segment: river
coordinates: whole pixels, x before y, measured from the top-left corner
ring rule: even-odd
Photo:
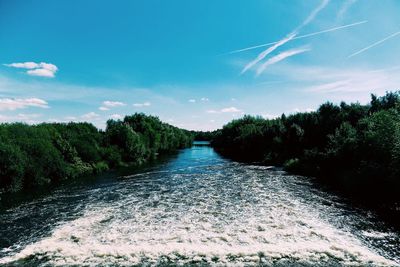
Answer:
[[[63,265],[112,266],[152,265],[167,266],[182,265],[227,266],[328,266],[400,266],[400,234],[370,212],[350,205],[347,201],[319,189],[306,177],[289,175],[277,169],[233,162],[218,155],[211,147],[195,145],[133,174],[121,176],[115,174],[91,183],[81,183],[62,186],[46,196],[23,202],[0,212],[0,265],[45,266]]]

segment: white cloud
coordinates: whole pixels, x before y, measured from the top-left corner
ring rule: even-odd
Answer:
[[[29,107],[49,108],[48,103],[44,100],[37,98],[16,99],[8,98],[0,98],[0,110],[12,110],[21,109]]]
[[[55,73],[58,69],[59,68],[55,65],[50,63],[41,62],[39,65],[39,67],[53,72]]]
[[[22,63],[18,63],[4,64],[5,66],[10,67],[19,68],[30,69],[39,68],[39,64],[34,62],[26,62]]]
[[[136,107],[147,107],[151,105],[151,103],[149,102],[146,102],[142,103],[134,103],[133,106]]]
[[[55,77],[55,73],[58,71],[58,67],[56,65],[49,63],[42,62],[38,63],[32,62],[26,62],[22,63],[19,63],[3,64],[8,67],[27,69],[27,74],[32,76],[36,76],[47,77],[51,78]]]
[[[111,108],[118,107],[126,106],[126,104],[122,102],[116,101],[103,101],[102,106],[99,107],[99,110],[103,111],[107,111],[111,109]]]
[[[94,112],[90,112],[88,113],[87,113],[81,116],[82,119],[86,119],[87,120],[99,118],[100,115]]]
[[[235,107],[227,107],[229,108],[225,108],[221,109],[221,112],[224,113],[237,113],[242,111],[240,110]]]
[[[54,72],[46,69],[40,68],[38,69],[28,70],[27,73],[28,74],[32,76],[36,76],[47,77],[53,78],[54,76]]]
[[[200,99],[202,100],[201,101],[205,102],[209,102],[209,98],[204,97]]]
[[[108,117],[112,119],[118,120],[123,118],[123,116],[119,114],[113,114]]]
[[[104,101],[103,104],[103,106],[108,107],[117,107],[126,106],[126,104],[122,102],[116,101]]]
[[[224,113],[240,113],[243,111],[235,107],[226,107],[228,108],[223,108],[219,110],[207,110],[206,112],[211,114]]]
[[[188,102],[193,103],[197,102],[196,101],[195,99],[189,99]]]

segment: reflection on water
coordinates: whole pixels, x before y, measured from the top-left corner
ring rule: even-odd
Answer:
[[[352,208],[338,199],[316,189],[306,178],[288,175],[281,171],[237,163],[221,158],[209,146],[195,146],[179,153],[176,157],[132,175],[108,180],[94,184],[70,186],[58,190],[50,196],[9,209],[1,214],[0,231],[0,264],[53,265],[142,265],[181,265],[188,264],[248,266],[255,265],[276,266],[301,264],[306,265],[396,266],[400,259],[399,234],[378,221],[372,214]]]

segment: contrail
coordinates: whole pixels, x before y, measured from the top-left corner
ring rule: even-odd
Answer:
[[[364,52],[369,49],[374,47],[392,38],[398,35],[400,35],[400,31],[395,33],[394,33],[391,35],[383,39],[368,46],[354,53],[347,57],[350,58]]]
[[[277,42],[271,47],[267,49],[258,55],[257,58],[252,61],[245,66],[241,73],[242,74],[262,60],[269,54],[278,48],[294,38],[302,28],[310,23],[317,15],[330,1],[331,0],[322,0],[319,6],[316,7],[303,22],[302,24],[301,24],[294,30],[283,39]]]
[[[252,61],[247,64],[242,71],[241,74],[245,73],[245,72],[253,66],[257,64],[258,62],[262,60],[269,54],[282,45],[286,43],[294,38],[296,34],[294,33],[292,33],[283,39],[277,42],[272,46],[261,53]]]
[[[342,29],[359,25],[369,22],[367,20],[363,20],[365,21],[362,21],[354,23],[336,27],[325,30],[320,31],[308,34],[302,35],[292,38],[292,40],[300,39],[310,37],[312,36],[330,32]],[[275,42],[267,43],[255,46],[245,48],[237,50],[232,51],[227,53],[228,54],[232,54],[241,52],[258,48],[272,45],[276,44],[280,41]]]
[[[295,49],[289,50],[282,52],[279,54],[269,59],[262,65],[257,69],[257,76],[261,74],[267,67],[283,60],[289,57],[302,53],[312,50],[309,48],[297,48]]]

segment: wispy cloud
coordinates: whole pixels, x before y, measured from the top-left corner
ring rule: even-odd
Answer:
[[[342,19],[350,7],[358,1],[359,0],[345,0],[340,9],[338,13],[337,14],[337,19],[340,20]]]
[[[197,102],[196,101],[195,99],[189,99],[188,102],[193,103]]]
[[[209,98],[204,97],[200,99],[201,101],[205,102],[209,102]]]
[[[356,88],[352,88],[350,89],[351,84],[352,84],[351,80],[341,80],[337,81],[325,83],[310,87],[308,90],[308,91],[313,92],[333,92],[337,91],[338,92],[346,90],[348,91],[353,90],[357,89]]]
[[[382,43],[386,41],[399,35],[400,35],[400,31],[397,32],[392,34],[387,37],[372,44],[352,54],[347,57],[350,58],[362,53]]]
[[[398,73],[390,73],[359,71],[345,70],[339,71],[339,70],[335,73],[331,73],[332,77],[326,79],[319,84],[308,87],[307,91],[312,93],[333,94],[343,95],[348,94],[361,93],[359,100],[363,97],[368,96],[369,93],[376,93],[381,94],[388,90],[396,90],[400,80],[398,77]]]
[[[289,57],[306,52],[311,50],[312,49],[305,47],[307,48],[300,48],[288,50],[281,53],[269,59],[257,69],[257,75],[260,75],[267,67],[283,60]]]
[[[336,27],[335,27],[328,29],[303,35],[299,35],[291,39],[294,40],[301,39],[318,35],[325,33],[336,31],[338,30],[356,26],[367,23],[369,21],[365,20],[361,21]],[[267,43],[236,50],[235,50],[228,52],[228,54],[232,54],[246,51],[255,49],[272,45],[276,44],[280,41],[277,41],[273,42]]]
[[[38,63],[32,62],[24,62],[22,63],[18,63],[4,64],[5,66],[14,68],[18,68],[27,69],[26,73],[29,75],[34,76],[48,77],[51,78],[55,77],[55,73],[58,71],[58,67],[56,65],[49,63],[42,62]]]
[[[317,66],[293,65],[281,66],[273,69],[275,75],[277,71],[283,74],[294,83],[299,90],[303,91],[311,96],[316,97],[319,95],[326,99],[341,101],[343,100],[352,101],[369,102],[369,93],[382,94],[389,90],[396,90],[400,82],[399,68],[375,69],[365,68],[341,68]]]
[[[133,106],[136,107],[147,107],[151,105],[151,103],[149,102],[146,102],[142,103],[134,103]]]
[[[0,110],[12,110],[21,109],[29,107],[49,108],[48,103],[44,100],[37,98],[27,98],[23,99],[19,98],[15,99],[9,98],[0,98]]]

